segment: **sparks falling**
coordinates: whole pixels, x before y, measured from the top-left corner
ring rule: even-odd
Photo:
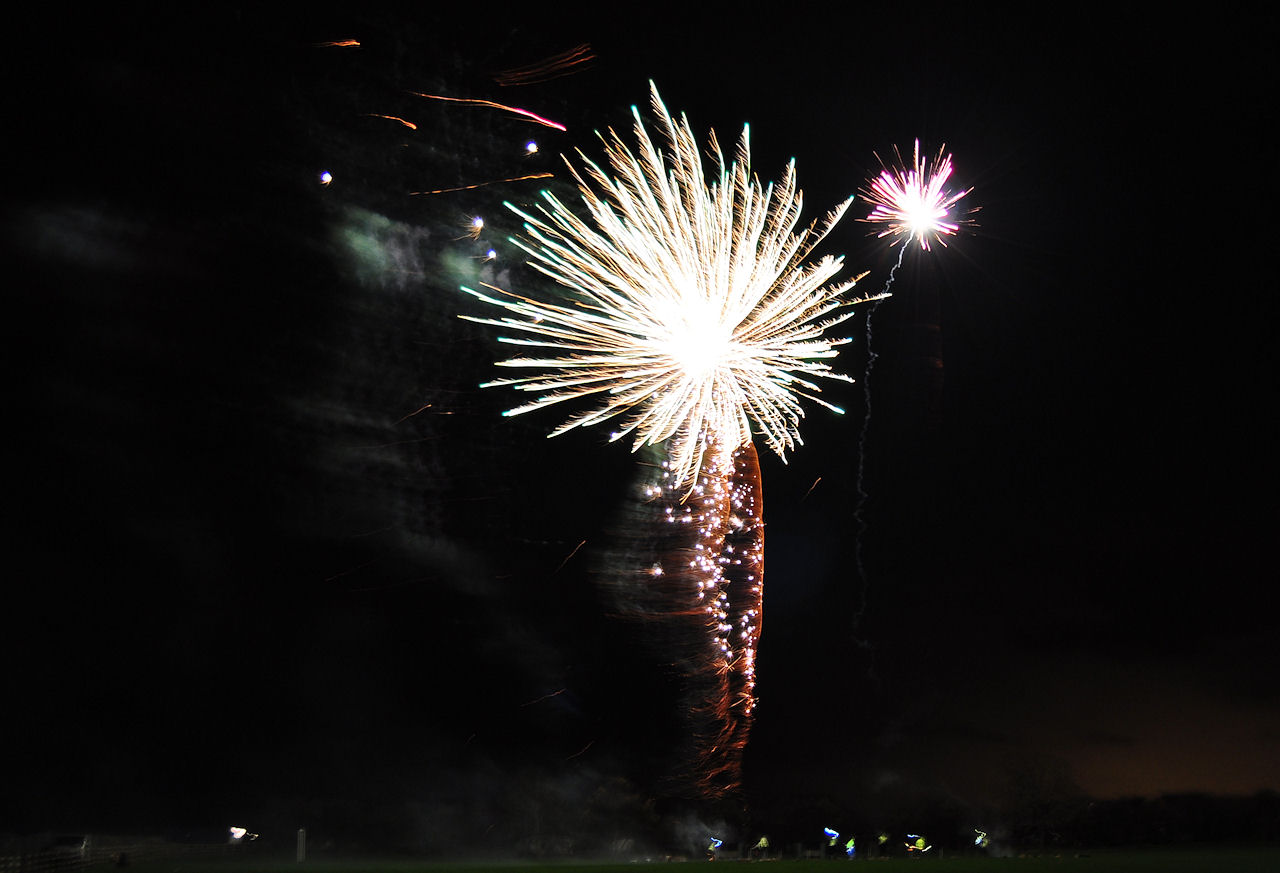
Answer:
[[[668,463],[662,466],[658,478],[644,486],[644,497],[682,537],[664,539],[681,545],[664,553],[646,572],[659,579],[668,618],[691,632],[672,636],[689,641],[680,650],[664,653],[684,669],[685,703],[692,736],[682,767],[704,797],[720,797],[739,788],[742,762],[755,708],[755,664],[763,610],[763,537],[762,494],[758,457],[753,444],[749,442],[726,457],[712,446],[691,491],[685,495]]]
[[[892,236],[891,244],[915,239],[924,251],[929,249],[931,239],[945,246],[942,236],[956,234],[961,223],[951,220],[951,211],[955,204],[973,189],[957,192],[948,191],[946,184],[952,172],[951,155],[945,153],[945,144],[931,164],[920,156],[920,143],[916,139],[912,167],[908,169],[902,166],[901,155],[897,167],[884,169],[861,193],[862,198],[875,207],[864,221],[884,225],[877,237]]]
[[[478,98],[460,98],[409,91],[413,95],[424,98],[468,105],[487,107],[507,111],[542,125],[562,131],[567,130],[564,125],[541,116],[528,110]]]
[[[754,667],[762,604],[763,528],[758,464],[753,430],[781,457],[800,443],[801,397],[840,412],[817,396],[816,376],[851,381],[828,365],[845,339],[827,339],[827,330],[853,315],[846,293],[861,278],[828,285],[844,264],[837,256],[806,261],[850,205],[851,199],[806,228],[798,229],[802,203],[792,161],[779,184],[763,186],[750,170],[748,128],[744,128],[733,163],[726,164],[713,132],[709,150],[716,167],[709,178],[687,119],[674,120],[652,86],[651,102],[667,148],[656,148],[634,107],[634,153],[613,130],[602,138],[608,170],[580,154],[582,170],[569,163],[591,222],[580,219],[548,191],[534,214],[507,205],[524,219],[527,239],[513,241],[531,257],[531,265],[569,291],[564,302],[540,301],[486,284],[489,293],[462,289],[511,315],[470,320],[515,331],[501,341],[543,352],[499,361],[500,366],[536,371],[531,375],[489,382],[539,395],[506,414],[517,415],[568,401],[596,401],[594,408],[573,415],[550,435],[622,417],[613,441],[631,435],[634,450],[656,445],[665,455],[661,481],[649,484],[644,499],[665,509],[667,523],[691,526],[684,546],[635,572],[661,591],[664,605],[652,614],[691,627],[692,655],[678,657],[687,667],[689,710],[694,729],[691,769],[703,795],[718,796],[736,788],[755,701]]]
[[[535,63],[511,69],[495,74],[494,79],[500,86],[527,85],[547,81],[576,73],[588,68],[596,57],[589,44],[584,43]]]
[[[514,182],[553,177],[552,173],[544,172],[542,173],[531,174],[508,178],[491,180],[467,185],[435,190],[408,192],[411,196],[445,194],[466,190],[471,190],[495,184]]]

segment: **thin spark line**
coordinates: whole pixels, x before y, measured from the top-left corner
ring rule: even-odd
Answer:
[[[468,185],[436,190],[409,192],[410,196],[440,194],[475,189],[496,184],[554,177],[554,173],[544,172],[516,177],[494,180]]]
[[[568,554],[553,573],[554,574],[559,572],[582,547],[587,541],[584,539]]]
[[[550,120],[528,110],[510,106],[487,100],[475,98],[457,98],[412,91],[408,93],[425,98],[471,105],[485,106],[511,112],[548,127],[562,131],[568,130],[563,124]]]
[[[872,324],[873,316],[881,301],[877,299],[867,310],[865,341],[868,360],[863,374],[864,418],[858,444],[858,460],[856,482],[857,502],[854,514],[856,524],[855,541],[855,564],[860,583],[859,603],[853,615],[852,630],[856,642],[863,647],[869,646],[869,642],[858,638],[859,629],[867,607],[869,584],[863,559],[864,540],[868,525],[864,515],[865,506],[868,498],[864,480],[867,453],[866,446],[872,413],[871,394],[873,368],[878,355],[874,350],[872,342]],[[894,266],[890,272],[882,294],[888,294],[895,278],[895,274],[902,264],[908,247],[904,245]]]

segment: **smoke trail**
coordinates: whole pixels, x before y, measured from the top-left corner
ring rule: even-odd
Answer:
[[[855,643],[862,648],[870,648],[870,641],[860,636],[860,626],[867,607],[869,584],[863,557],[865,536],[868,526],[864,515],[865,505],[868,498],[864,480],[867,454],[866,446],[872,415],[872,373],[878,356],[874,350],[872,326],[874,314],[883,299],[888,296],[897,272],[905,257],[907,246],[903,244],[897,261],[891,270],[881,294],[871,302],[866,314],[865,341],[867,360],[862,382],[864,397],[864,418],[858,444],[858,460],[856,478],[857,503],[854,514],[856,525],[854,554],[856,570],[860,587],[858,601],[852,621],[852,632]]]

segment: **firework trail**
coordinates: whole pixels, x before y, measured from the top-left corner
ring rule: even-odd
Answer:
[[[712,448],[691,494],[683,497],[669,470],[649,490],[650,498],[663,514],[663,522],[688,531],[678,544],[647,569],[651,575],[661,576],[679,620],[688,626],[683,663],[686,707],[693,730],[683,765],[703,797],[719,797],[737,789],[755,703],[755,663],[763,609],[763,537],[762,496],[758,457],[750,441],[726,458]]]
[[[364,113],[365,117],[375,117],[398,122],[399,123],[411,130],[418,130],[417,124],[400,117],[376,113]]]
[[[749,168],[749,129],[744,128],[733,163],[726,163],[712,132],[709,150],[716,168],[709,178],[687,118],[674,121],[651,84],[652,105],[668,149],[656,148],[634,107],[634,151],[613,131],[601,136],[609,171],[580,154],[582,170],[569,163],[591,221],[583,221],[548,191],[534,214],[507,205],[525,220],[527,239],[513,241],[529,255],[532,266],[568,290],[561,301],[540,301],[489,285],[489,293],[462,289],[510,314],[501,318],[464,317],[516,333],[500,340],[537,351],[498,363],[536,373],[487,383],[537,393],[537,398],[506,413],[514,416],[568,401],[596,401],[596,407],[575,414],[550,434],[621,418],[613,440],[632,434],[633,450],[655,445],[665,454],[659,480],[648,484],[645,497],[671,525],[688,526],[684,545],[639,571],[665,596],[667,618],[696,627],[699,642],[683,660],[695,724],[691,765],[704,796],[717,796],[737,788],[754,703],[754,667],[762,601],[762,529],[759,472],[753,432],[781,457],[800,443],[801,397],[840,412],[817,396],[816,376],[851,381],[828,366],[842,340],[826,338],[828,329],[852,316],[851,300],[844,296],[858,279],[828,285],[844,264],[837,256],[806,261],[852,202],[852,198],[807,228],[799,228],[802,202],[792,161],[779,184],[762,187]]]
[[[494,81],[501,86],[525,85],[543,82],[577,73],[588,67],[596,57],[589,44],[584,43],[535,63],[522,67],[505,70],[494,75]]]
[[[712,450],[691,491],[677,486],[662,446],[645,448],[641,454],[641,478],[609,528],[607,547],[596,552],[596,572],[604,584],[615,616],[633,623],[637,641],[662,667],[662,689],[657,698],[675,706],[684,725],[677,736],[664,735],[658,740],[671,769],[661,780],[665,793],[687,799],[716,799],[735,792],[755,707],[755,663],[762,616],[763,544],[758,458],[750,442],[733,455],[728,469],[718,468],[719,453]]]
[[[547,172],[529,174],[510,178],[498,179],[472,184],[428,191],[419,191],[409,192],[410,196],[443,194],[467,190],[472,190],[491,185],[546,178],[550,178],[554,174]]]
[[[863,556],[865,535],[868,526],[864,514],[868,496],[865,486],[866,452],[866,440],[869,432],[872,410],[871,377],[878,356],[873,347],[872,338],[873,316],[881,301],[877,300],[871,304],[866,313],[864,344],[867,356],[863,376],[864,416],[858,443],[858,460],[856,470],[855,538],[854,551],[855,567],[860,586],[859,600],[853,616],[853,630],[856,642],[865,646],[866,642],[856,637],[865,612],[868,586]],[[896,272],[900,267],[908,249],[904,244],[885,284],[885,293],[891,288]]]
[[[564,132],[566,128],[563,124],[545,118],[528,110],[478,98],[460,98],[410,91],[409,93],[422,98],[467,105],[487,107],[507,111],[534,122]]]
[[[908,169],[895,145],[897,164],[892,168],[882,165],[882,172],[860,191],[860,196],[873,207],[869,215],[861,221],[882,226],[877,238],[891,237],[890,246],[904,243],[896,263],[890,271],[883,293],[887,296],[904,259],[910,240],[916,240],[922,250],[928,251],[932,240],[946,247],[943,236],[956,234],[964,220],[951,220],[952,211],[956,204],[973,190],[953,191],[946,187],[953,170],[951,155],[946,153],[944,144],[932,162],[921,158],[919,139],[914,142],[913,161]],[[867,360],[863,380],[864,402],[864,420],[858,448],[855,553],[857,571],[862,587],[862,594],[854,618],[854,635],[865,611],[867,583],[863,559],[863,541],[867,526],[864,516],[867,494],[864,487],[865,445],[871,417],[871,375],[877,356],[872,347],[872,319],[878,302],[867,311],[865,333]]]

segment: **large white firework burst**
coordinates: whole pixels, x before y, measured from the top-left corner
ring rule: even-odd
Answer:
[[[797,188],[794,161],[787,165],[781,183],[762,187],[749,166],[749,127],[744,127],[733,162],[727,165],[712,131],[708,145],[715,167],[709,179],[687,119],[673,120],[651,82],[652,106],[668,149],[656,148],[634,106],[636,153],[612,130],[602,137],[608,169],[579,154],[583,170],[566,161],[579,186],[590,222],[581,219],[549,191],[534,215],[508,204],[524,221],[528,240],[514,240],[530,257],[533,266],[571,291],[566,302],[538,301],[486,284],[499,297],[464,288],[468,293],[511,312],[511,317],[469,319],[521,332],[501,341],[548,351],[545,356],[521,356],[499,362],[500,366],[539,371],[531,375],[489,382],[539,394],[536,399],[505,414],[514,415],[581,398],[597,399],[599,405],[572,417],[549,435],[622,416],[613,440],[634,433],[634,448],[666,441],[672,472],[678,482],[692,485],[709,445],[727,457],[752,439],[753,428],[780,457],[800,443],[801,397],[840,412],[820,397],[812,376],[849,380],[827,365],[845,339],[826,338],[826,331],[852,314],[846,294],[859,278],[827,285],[843,266],[842,257],[825,256],[812,263],[805,262],[852,202],[851,197],[817,223],[798,229],[803,197]]]

